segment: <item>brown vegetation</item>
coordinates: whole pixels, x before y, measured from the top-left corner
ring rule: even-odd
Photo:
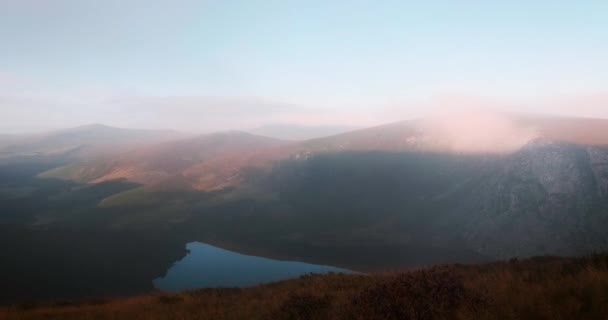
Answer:
[[[159,292],[138,297],[80,302],[63,301],[52,304],[4,306],[0,312],[0,319],[606,319],[608,315],[608,254],[575,259],[544,257],[472,266],[452,265],[435,267],[402,273],[365,275],[351,274],[306,275],[296,279],[241,289],[237,288],[204,289],[175,294]]]
[[[183,185],[189,188],[206,191],[242,185],[244,171],[249,168],[268,169],[273,163],[290,158],[301,159],[328,152],[347,152],[366,151],[389,152],[420,151],[479,153],[501,153],[514,151],[535,138],[586,145],[608,145],[608,120],[580,118],[498,114],[488,114],[466,113],[442,117],[398,122],[305,141],[287,142],[240,132],[225,132],[174,140],[168,142],[145,144],[135,149],[130,148],[95,161],[88,160],[48,171],[42,176],[94,183],[116,179],[124,179],[149,186],[184,179]]]

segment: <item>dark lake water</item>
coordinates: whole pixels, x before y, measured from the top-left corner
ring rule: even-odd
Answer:
[[[153,283],[155,287],[162,290],[173,291],[210,287],[227,287],[248,286],[268,282],[297,277],[308,273],[351,272],[351,271],[339,268],[293,261],[282,261],[241,254],[198,242],[192,242],[187,244],[186,248],[190,251],[188,255],[173,265],[168,271],[165,277],[155,279]]]

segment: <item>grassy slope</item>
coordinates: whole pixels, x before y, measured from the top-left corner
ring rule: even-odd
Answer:
[[[304,276],[297,279],[248,288],[205,289],[176,294],[158,293],[128,298],[82,302],[60,302],[55,304],[10,306],[0,309],[0,318],[13,319],[301,319],[606,319],[608,315],[608,254],[575,259],[546,257],[473,266],[458,265],[435,267],[404,273],[365,275],[349,275],[337,274]]]

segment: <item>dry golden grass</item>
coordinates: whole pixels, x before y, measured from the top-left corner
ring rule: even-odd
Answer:
[[[0,308],[0,319],[248,319],[552,319],[608,319],[608,255],[596,255],[583,258],[536,258],[520,261],[516,260],[475,266],[454,265],[433,267],[404,273],[365,275],[346,275],[342,274],[310,275],[290,280],[248,288],[203,289],[176,294],[158,292],[147,295],[127,298],[81,302],[63,302],[39,305],[13,305]]]

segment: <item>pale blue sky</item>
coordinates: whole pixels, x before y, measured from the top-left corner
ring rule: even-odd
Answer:
[[[226,97],[239,117],[238,107],[251,96],[252,104],[285,103],[285,109],[315,109],[307,114],[311,121],[331,122],[332,116],[353,112],[353,119],[377,117],[379,109],[401,106],[404,116],[417,115],[421,107],[410,101],[423,101],[447,94],[461,94],[529,102],[562,97],[606,93],[608,80],[608,1],[561,1],[549,0],[507,1],[289,1],[97,0],[0,0],[0,95],[4,118],[17,117],[24,104],[42,106],[53,126],[99,120],[124,125],[159,126],[169,112],[149,109],[142,114],[143,106],[132,108],[135,116],[153,119],[128,122],[107,117],[109,112],[123,117],[131,112],[125,105],[142,104],[158,98],[189,96],[187,110],[202,108],[197,112],[184,114],[206,116],[204,101],[209,97]],[[250,124],[263,122],[264,117],[274,121],[288,121],[291,117],[261,112],[258,119]],[[543,103],[529,108],[533,112],[553,111]],[[226,121],[221,126],[248,125],[246,121]],[[175,119],[164,126],[192,126]],[[596,106],[592,111],[607,116]],[[9,128],[8,124],[0,122],[0,127]]]

